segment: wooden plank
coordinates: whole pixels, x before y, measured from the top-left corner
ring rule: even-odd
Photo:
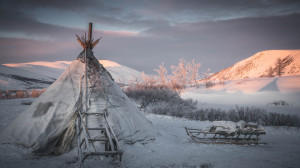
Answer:
[[[121,149],[119,145],[119,143],[117,137],[116,137],[114,132],[112,128],[110,126],[107,120],[107,116],[106,112],[107,114],[107,109],[105,109],[104,112],[104,117],[107,124],[109,128],[109,129],[111,132],[113,136],[113,137],[115,140],[117,147],[118,150],[122,150]]]
[[[110,135],[110,133],[107,127],[105,127],[106,131],[106,134],[108,138],[111,148],[112,151],[115,151],[114,146],[112,139]]]
[[[99,39],[98,39],[94,42],[93,43],[91,47],[93,49],[99,42],[102,38],[101,36]]]
[[[76,121],[76,125],[77,139],[77,144],[79,159],[81,163],[83,160],[82,152],[80,140],[79,125],[80,125],[79,122],[79,118],[77,117]]]
[[[82,40],[76,33],[77,39],[77,40],[82,47],[85,48],[87,47],[86,43],[83,41]]]
[[[84,114],[89,115],[103,115],[105,113],[90,113],[84,112]]]
[[[87,147],[88,151],[91,151],[89,145],[88,137],[86,128],[83,122],[83,128],[85,142]],[[78,112],[78,113],[80,117],[82,123],[83,121],[83,118],[81,112]]]
[[[215,141],[218,139],[212,138],[199,138],[194,136],[190,136],[193,140],[199,143],[206,144],[229,144],[242,145],[249,144],[247,145],[254,144],[267,144],[263,142],[259,142],[255,141],[255,138],[252,139],[252,141],[234,141],[232,142],[228,139],[230,138],[226,138],[225,140],[229,140],[230,141]],[[203,141],[205,140],[215,140],[213,141]],[[221,138],[219,139],[223,139],[225,138]],[[234,140],[236,139],[231,139]],[[240,139],[242,139],[241,137]]]
[[[88,42],[91,43],[92,37],[92,23],[90,21],[89,26],[89,31],[88,38]]]

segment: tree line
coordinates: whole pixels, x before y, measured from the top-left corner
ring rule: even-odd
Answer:
[[[143,72],[142,72],[141,76],[141,80],[135,80],[130,82],[130,86],[136,88],[144,88],[148,89],[155,88],[166,88],[179,92],[183,89],[190,85],[194,86],[199,87],[199,85],[198,81],[200,78],[199,68],[201,67],[201,63],[197,63],[193,60],[190,62],[185,61],[182,57],[179,61],[178,65],[172,65],[170,68],[172,73],[168,73],[168,71],[163,62],[159,65],[158,69],[155,69],[156,75],[148,75]]]

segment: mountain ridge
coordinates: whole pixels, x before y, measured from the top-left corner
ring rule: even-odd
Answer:
[[[281,59],[282,63],[280,67],[282,67],[282,72],[279,76],[295,76],[300,75],[300,50],[268,50],[262,51],[257,53],[250,57],[240,61],[236,63],[230,67],[224,69],[214,74],[207,79],[212,80],[233,80],[249,78],[268,77],[272,77],[279,75],[275,73],[278,71],[278,65],[276,65],[277,59]]]
[[[38,62],[16,63],[6,64],[0,65],[0,89],[3,90],[16,89],[14,90],[25,89],[39,89],[46,88],[58,78],[69,65],[73,61],[56,61],[52,62],[42,61],[36,61]],[[127,84],[135,78],[139,78],[141,72],[128,67],[109,60],[98,60],[111,74],[117,83],[123,84]]]

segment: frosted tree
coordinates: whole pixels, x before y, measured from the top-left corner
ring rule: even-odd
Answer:
[[[211,69],[210,71],[209,67],[205,73],[203,73],[203,77],[205,80],[205,84],[206,88],[209,88],[214,86],[215,84],[214,82],[213,84],[213,80],[212,82],[210,78],[211,74],[210,76],[211,72]],[[225,80],[224,76],[222,79]]]
[[[158,73],[159,77],[159,82],[164,86],[166,86],[168,81],[167,70],[164,66],[164,65],[163,61],[162,63],[159,67],[159,69],[155,69],[155,71]]]
[[[275,63],[276,66],[275,71],[277,76],[280,76],[285,72],[283,71],[285,67],[291,64],[294,60],[294,58],[289,55],[290,56],[285,57],[284,59],[278,58],[277,59]]]
[[[193,59],[191,63],[187,63],[188,71],[189,73],[188,77],[190,82],[196,84],[194,85],[198,88],[199,87],[198,84],[197,80],[199,79],[199,69],[201,65],[200,63],[195,63],[195,62]]]
[[[283,73],[283,60],[281,58],[277,58],[276,63],[277,70],[276,75],[280,77]]]
[[[181,87],[185,88],[187,83],[188,75],[188,67],[186,65],[186,61],[182,58],[181,57],[179,64],[178,62],[178,66],[171,66],[173,76],[172,79],[173,81],[177,81],[177,82]]]
[[[183,88],[183,86],[182,85],[178,83],[177,77],[173,76],[170,76],[170,80],[169,85],[168,85],[170,89],[179,93],[180,93]]]
[[[273,69],[271,65],[267,71],[267,77],[273,77]]]
[[[211,69],[209,67],[206,72],[203,73],[203,78],[206,79],[210,77]]]
[[[140,86],[141,87],[150,89],[148,88],[154,88],[157,83],[156,76],[152,76],[148,75],[143,72],[142,71],[141,76],[142,82]]]

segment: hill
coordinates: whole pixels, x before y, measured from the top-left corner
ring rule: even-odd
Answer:
[[[0,65],[0,90],[17,89],[34,89],[45,88],[47,87],[56,80],[69,65],[72,61],[56,61],[52,62],[43,61],[39,62],[32,62],[22,63],[6,64]],[[102,65],[109,71],[117,83],[123,84],[127,84],[135,78],[140,76],[140,72],[133,69],[109,60],[99,60]]]
[[[208,79],[213,80],[233,80],[249,78],[267,77],[271,77],[278,76],[278,71],[280,67],[282,71],[280,76],[295,76],[300,75],[300,50],[269,50],[267,51],[263,51],[256,54],[246,59],[239,62],[228,68],[224,69],[213,75]],[[278,66],[277,61],[278,59],[282,60],[280,66]]]

